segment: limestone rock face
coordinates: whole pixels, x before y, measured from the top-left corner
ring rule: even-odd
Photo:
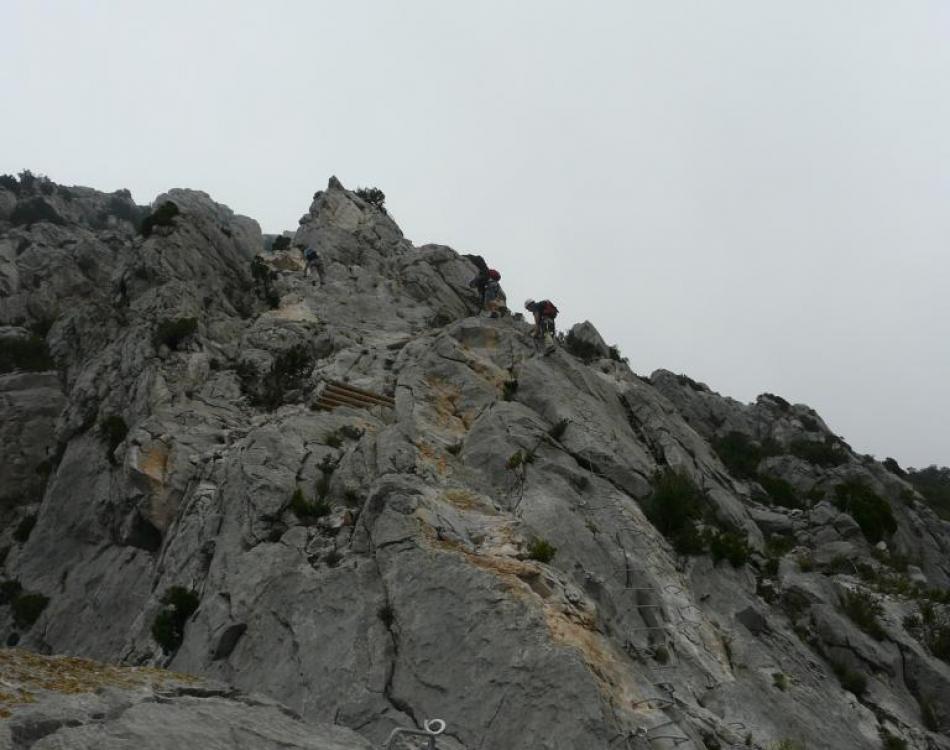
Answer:
[[[885,732],[916,748],[950,748],[950,666],[935,655],[934,617],[942,617],[950,578],[950,531],[902,479],[867,457],[856,456],[811,409],[765,393],[753,404],[740,404],[685,376],[662,371],[642,378],[616,357],[589,322],[573,328],[586,353],[541,352],[525,321],[478,316],[470,262],[445,245],[413,246],[388,214],[333,179],[314,199],[287,248],[264,252],[260,227],[196,191],[173,189],[155,200],[175,202],[179,212],[143,237],[125,219],[94,225],[91,209],[55,204],[56,217],[27,224],[0,219],[0,324],[45,344],[54,370],[18,365],[0,376],[4,490],[25,500],[5,505],[0,637],[38,652],[65,653],[131,665],[167,667],[271,697],[308,722],[346,726],[377,746],[394,730],[438,717],[449,723],[438,748],[527,748],[771,747],[784,740],[845,750],[879,747]],[[198,729],[203,715],[250,728],[260,707],[180,693],[167,702],[138,702],[122,714],[113,736],[162,722]],[[658,478],[673,474],[697,489],[691,538],[676,537],[657,514]],[[73,203],[109,206],[110,197],[72,187]],[[301,253],[309,246],[320,256],[322,271],[306,277]],[[62,199],[56,187],[14,198]],[[80,744],[87,718],[67,730]],[[269,738],[298,736],[275,725]]]
[[[5,691],[0,701],[0,747],[45,750],[115,750],[137,747],[159,750],[179,750],[183,747],[232,748],[239,750],[369,750],[370,744],[353,732],[340,727],[307,723],[286,708],[264,696],[243,694],[223,685],[152,669],[118,668],[81,659],[44,657],[14,650],[0,653],[0,667],[5,680]]]

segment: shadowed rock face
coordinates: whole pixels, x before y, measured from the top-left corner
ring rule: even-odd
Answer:
[[[0,323],[28,329],[43,316],[53,320],[45,338],[56,372],[0,374],[0,394],[17,393],[0,434],[5,450],[55,458],[27,501],[7,506],[5,578],[49,600],[31,625],[13,603],[0,607],[0,632],[29,648],[139,665],[161,665],[267,694],[309,720],[342,724],[378,744],[394,729],[437,716],[449,722],[442,748],[768,747],[784,739],[841,749],[879,747],[883,730],[917,748],[950,748],[950,666],[933,655],[933,630],[908,618],[940,596],[904,584],[903,564],[932,590],[950,584],[950,531],[900,478],[849,450],[810,409],[765,394],[752,406],[737,403],[688,378],[661,371],[645,379],[612,357],[592,324],[576,330],[589,347],[583,360],[562,349],[541,353],[525,322],[476,316],[472,264],[444,245],[412,246],[391,218],[332,180],[302,219],[291,246],[250,263],[263,241],[256,225],[193,191],[169,192],[181,213],[143,239],[127,225],[92,230],[79,222],[0,225]],[[681,557],[644,515],[658,472],[677,470],[699,487],[706,552]],[[393,397],[394,407],[310,409],[325,379]],[[855,590],[880,604],[877,638],[849,603]],[[895,520],[877,541],[863,503],[880,501]],[[178,621],[167,594],[175,586],[196,592],[195,604]],[[304,277],[304,247],[319,251],[324,274]],[[25,541],[12,539],[13,530],[28,512],[37,520]],[[723,540],[744,543],[731,565]],[[11,468],[9,482],[27,481]]]

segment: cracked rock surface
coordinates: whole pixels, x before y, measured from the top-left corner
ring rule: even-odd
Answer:
[[[56,187],[51,194],[6,191],[0,228],[0,339],[42,339],[50,361],[0,374],[2,425],[4,519],[0,635],[23,648],[193,674],[279,701],[286,709],[194,694],[137,702],[122,713],[119,734],[143,725],[269,727],[263,711],[291,735],[300,720],[352,730],[315,747],[379,746],[393,729],[444,718],[443,750],[494,748],[770,748],[787,739],[808,748],[876,749],[889,735],[919,749],[950,748],[950,668],[936,639],[950,584],[950,530],[899,475],[853,451],[810,409],[767,394],[741,405],[680,374],[637,375],[588,321],[573,331],[584,349],[539,350],[524,320],[480,317],[468,282],[476,268],[444,245],[413,246],[390,216],[333,180],[315,196],[288,248],[264,253],[260,228],[196,191],[168,191],[180,214],[141,236],[124,197]],[[699,549],[683,555],[646,517],[659,474],[686,476],[699,493]],[[327,380],[393,400],[315,409]],[[14,222],[17,204],[39,197],[55,208],[60,221]],[[304,276],[303,247],[320,253],[322,272]],[[91,718],[58,729],[81,743]],[[894,522],[871,528],[866,503]]]

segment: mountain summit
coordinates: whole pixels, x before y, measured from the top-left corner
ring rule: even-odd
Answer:
[[[809,408],[767,393],[746,406],[686,377],[663,371],[639,377],[588,321],[573,327],[552,350],[541,347],[521,317],[479,315],[472,260],[442,245],[413,246],[374,194],[347,190],[334,178],[316,195],[294,234],[265,240],[258,225],[197,191],[174,189],[142,209],[123,191],[109,195],[28,176],[0,179],[0,493],[3,512],[0,633],[9,647],[136,667],[162,667],[222,684],[194,724],[227,725],[263,693],[276,747],[362,747],[437,717],[448,725],[435,742],[444,750],[513,749],[950,748],[950,526],[927,506],[897,468],[857,454]],[[99,714],[62,708],[82,689],[60,692],[49,709],[0,694],[13,747],[87,747]],[[161,747],[169,718],[153,721],[139,746]],[[172,707],[199,700],[178,682]],[[304,274],[307,248],[317,252],[319,272]],[[316,727],[307,745],[300,723]]]

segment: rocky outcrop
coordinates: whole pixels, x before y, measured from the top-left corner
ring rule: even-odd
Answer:
[[[317,194],[289,245],[255,257],[263,242],[258,228],[200,193],[174,190],[156,200],[178,206],[148,233],[73,223],[0,224],[2,322],[29,329],[54,312],[44,338],[56,372],[7,374],[19,397],[3,445],[22,444],[25,458],[5,475],[18,487],[41,454],[54,456],[31,505],[13,508],[8,526],[35,512],[35,527],[6,542],[7,605],[0,607],[0,633],[28,648],[138,665],[160,665],[269,695],[309,721],[346,725],[378,745],[393,730],[439,716],[449,723],[441,748],[769,747],[783,740],[841,749],[878,747],[889,734],[916,748],[948,748],[950,670],[935,639],[950,583],[950,531],[903,480],[868,457],[858,456],[808,408],[765,393],[754,405],[739,404],[680,374],[636,375],[588,322],[574,328],[571,344],[542,352],[522,319],[480,317],[469,286],[475,267],[447,246],[412,246],[389,215],[333,180]],[[346,383],[371,395],[328,410],[321,385]],[[81,275],[69,238],[84,238],[95,259]],[[309,246],[320,254],[322,272],[304,276],[301,251]]]
[[[0,698],[0,746],[14,750],[76,750],[130,747],[176,750],[182,747],[223,747],[252,750],[369,750],[371,745],[355,733],[339,727],[310,724],[276,702],[259,695],[246,695],[220,684],[150,668],[120,668],[76,658],[51,658],[14,650],[0,651],[0,672],[5,680]]]

